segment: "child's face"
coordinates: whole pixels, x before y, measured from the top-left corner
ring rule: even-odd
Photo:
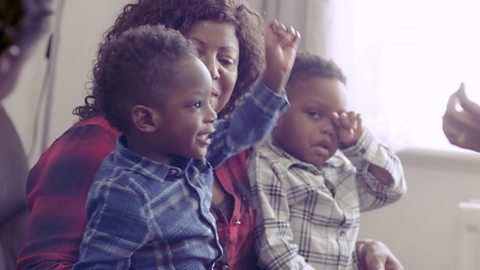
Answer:
[[[212,94],[211,101],[213,109],[217,112],[221,111],[225,106],[231,97],[237,78],[237,74],[239,59],[239,42],[236,33],[235,27],[231,24],[222,22],[210,21],[199,21],[193,25],[185,35],[189,39],[192,41],[198,52],[199,57],[207,67],[213,82]]]
[[[198,58],[191,56],[176,65],[176,82],[171,87],[172,93],[168,94],[167,100],[161,107],[157,109],[157,116],[160,120],[154,138],[158,153],[165,159],[170,159],[175,156],[181,156],[191,158],[201,159],[206,156],[208,146],[211,142],[209,136],[214,130],[213,124],[216,119],[216,114],[212,108],[209,101],[211,95],[212,83],[208,70],[205,66]]]
[[[322,164],[334,154],[338,148],[337,132],[331,120],[332,112],[342,112],[346,110],[346,105],[345,86],[339,81],[335,79],[329,79],[318,77],[311,77],[304,80],[300,79],[288,88],[288,94],[291,106],[279,119],[272,135],[273,143],[288,152],[288,153],[302,161],[318,166]]]

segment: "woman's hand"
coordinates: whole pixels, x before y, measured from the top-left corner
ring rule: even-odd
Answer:
[[[443,116],[443,131],[450,143],[459,147],[475,151],[480,152],[480,105],[467,98],[465,91],[464,84],[462,83],[457,91],[450,96],[445,113]]]
[[[356,243],[356,248],[357,254],[359,261],[359,270],[404,270],[404,268],[400,262],[393,254],[389,248],[383,243],[379,241],[375,240],[358,240]]]

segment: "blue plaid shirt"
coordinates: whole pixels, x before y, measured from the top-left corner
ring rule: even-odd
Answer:
[[[116,150],[104,159],[88,195],[87,206],[88,225],[80,249],[80,261],[75,265],[76,269],[211,269],[222,253],[217,237],[214,218],[210,211],[212,197],[211,190],[213,180],[212,169],[234,154],[258,141],[271,130],[280,112],[289,105],[285,98],[270,91],[260,82],[251,95],[246,96],[242,104],[234,113],[229,121],[221,120],[216,123],[216,130],[207,157],[207,161],[179,158],[174,163],[174,167],[145,158],[129,150],[124,137],[120,137],[116,144]]]

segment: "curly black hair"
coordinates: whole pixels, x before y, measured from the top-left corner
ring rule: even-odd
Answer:
[[[304,78],[318,77],[330,79],[335,79],[341,82],[346,85],[346,77],[340,68],[331,60],[327,60],[317,55],[307,52],[298,52],[292,69],[289,80],[287,84],[287,90],[293,85],[297,82],[306,79]]]
[[[253,85],[265,67],[264,58],[263,20],[257,12],[250,8],[248,4],[242,0],[138,0],[138,2],[126,5],[114,24],[105,36],[105,42],[118,36],[127,29],[141,25],[151,25],[162,24],[169,28],[175,29],[184,34],[197,22],[208,20],[231,23],[235,28],[240,47],[239,52],[238,78],[232,95],[229,101],[218,115],[219,119],[227,116],[234,108],[237,102]],[[95,101],[98,94],[94,87],[91,94],[85,98],[85,104],[74,109],[74,114],[84,119],[101,113]],[[94,65],[93,74],[98,73],[98,64]],[[101,57],[103,52],[100,47],[97,57]]]
[[[132,126],[130,112],[133,106],[139,104],[150,106],[164,102],[168,97],[168,91],[174,83],[175,64],[188,57],[193,57],[197,54],[188,40],[176,30],[168,29],[161,25],[152,26],[145,25],[125,31],[117,37],[109,40],[102,45],[102,53],[97,62],[97,68],[93,80],[93,90],[96,94],[96,104],[110,123],[121,132],[127,132]]]

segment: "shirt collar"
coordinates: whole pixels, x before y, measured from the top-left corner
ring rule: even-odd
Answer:
[[[345,160],[341,152],[337,150],[334,155],[327,160],[319,167],[317,167],[312,164],[302,161],[295,157],[294,157],[284,150],[274,145],[271,141],[271,137],[265,142],[266,148],[269,152],[274,153],[276,157],[277,157],[275,161],[285,168],[289,168],[293,166],[298,166],[303,167],[312,171],[320,170],[323,168],[337,168],[341,167],[345,165]]]
[[[157,181],[173,181],[180,178],[185,170],[191,165],[192,161],[191,159],[183,158],[177,158],[175,162],[176,166],[171,166],[142,156],[129,149],[124,134],[116,140],[116,148],[113,157],[119,165],[127,169]]]

